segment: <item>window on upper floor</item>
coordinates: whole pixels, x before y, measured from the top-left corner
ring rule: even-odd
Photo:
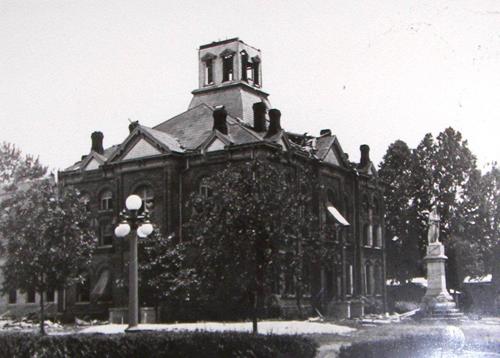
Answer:
[[[234,80],[233,61],[234,56],[232,54],[223,57],[223,82],[230,81]]]
[[[382,246],[382,233],[381,226],[377,224],[378,225],[374,225],[373,232],[374,239],[374,243],[376,247],[381,248]]]
[[[208,183],[207,183],[203,180],[202,180],[199,187],[199,193],[203,198],[207,198],[211,196],[212,194],[212,190]]]
[[[381,211],[380,213],[380,204],[378,199],[376,198],[375,197],[373,204],[373,211],[375,215],[380,215]]]
[[[113,194],[111,190],[106,190],[102,192],[100,196],[100,210],[109,210],[113,209]]]
[[[369,213],[369,208],[370,206],[368,196],[364,195],[362,201],[362,210],[363,214],[368,215]]]
[[[135,190],[135,194],[141,197],[142,203],[142,205],[140,209],[141,211],[145,209],[145,207],[148,211],[152,211],[154,207],[154,193],[150,186],[144,185]]]
[[[83,205],[84,209],[86,212],[90,212],[90,195],[87,193],[81,193],[80,196],[79,200],[82,205]]]
[[[112,245],[113,241],[113,228],[111,224],[109,223],[102,223],[100,224],[99,233],[99,246],[108,246]]]
[[[213,74],[213,59],[210,58],[210,59],[205,60],[205,85],[210,85],[214,83]]]
[[[363,244],[366,246],[372,246],[373,242],[372,241],[373,238],[372,237],[371,227],[369,224],[365,224],[363,228]]]

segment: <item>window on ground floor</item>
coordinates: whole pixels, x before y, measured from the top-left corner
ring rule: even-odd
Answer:
[[[83,280],[77,283],[76,290],[76,301],[79,302],[89,302],[90,300],[90,283],[89,279],[87,274],[87,276],[84,276]]]
[[[52,288],[48,288],[46,294],[46,301],[49,302],[54,302],[55,300],[55,290]]]
[[[35,303],[36,294],[34,289],[31,289],[27,291],[26,296],[26,302],[29,303]]]
[[[17,303],[17,291],[16,289],[12,289],[9,291],[8,302],[9,304],[13,304]]]

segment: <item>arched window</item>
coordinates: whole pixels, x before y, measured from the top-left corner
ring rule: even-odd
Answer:
[[[101,193],[99,203],[100,201],[100,210],[109,210],[113,209],[113,194],[111,190],[107,189],[108,190],[105,190]]]
[[[214,59],[210,58],[205,61],[205,85],[210,85],[214,83],[213,76],[213,60]]]
[[[223,57],[223,82],[230,81],[234,80],[233,65],[233,58],[234,58],[233,54],[229,54],[224,56]]]
[[[206,178],[205,178],[201,180],[199,186],[199,193],[203,198],[207,198],[211,196],[212,194],[212,190]]]
[[[141,186],[135,190],[135,194],[142,198],[142,205],[140,209],[140,210],[144,210],[145,208],[149,211],[152,211],[154,207],[154,194],[152,189],[148,186],[144,185],[145,186]]]

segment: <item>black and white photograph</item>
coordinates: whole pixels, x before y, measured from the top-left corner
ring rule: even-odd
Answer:
[[[0,358],[132,357],[349,358],[500,357],[500,26],[500,1],[490,0],[267,0],[174,1],[170,0],[0,0]]]

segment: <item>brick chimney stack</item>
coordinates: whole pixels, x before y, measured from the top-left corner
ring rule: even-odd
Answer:
[[[227,112],[224,106],[219,106],[214,110],[213,115],[213,129],[218,131],[226,135],[228,134],[227,121],[226,122]]]
[[[92,147],[91,145],[91,151],[94,151],[100,154],[103,154],[104,151],[103,146],[103,133],[99,131],[96,131],[91,134]]]
[[[282,130],[280,122],[281,114],[281,112],[277,109],[270,109],[269,112],[270,122],[266,137],[270,137],[278,133]]]
[[[254,120],[254,130],[257,132],[265,132],[266,130],[266,110],[267,112],[266,104],[263,102],[257,102],[252,105],[253,110]]]
[[[371,162],[369,154],[370,150],[369,146],[365,144],[364,144],[360,146],[361,157],[359,165],[360,168],[364,168],[365,167]]]

